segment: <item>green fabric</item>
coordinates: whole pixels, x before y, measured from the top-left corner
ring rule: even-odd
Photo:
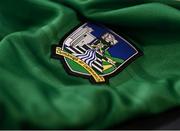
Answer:
[[[51,1],[45,0],[1,0],[0,3],[0,129],[7,129],[37,128],[50,129],[80,128],[87,129],[99,129],[106,128],[118,123],[126,120],[131,117],[147,115],[161,112],[173,107],[180,105],[180,60],[180,1],[176,0],[135,0],[131,1],[125,0],[58,0]],[[75,77],[67,74],[59,61],[55,59],[50,58],[51,52],[51,45],[56,44],[67,33],[81,22],[84,17],[86,20],[99,22],[116,28],[117,33],[123,33],[130,39],[143,51],[144,55],[140,57],[136,60],[120,73],[111,79],[109,85],[93,85],[86,79]]]

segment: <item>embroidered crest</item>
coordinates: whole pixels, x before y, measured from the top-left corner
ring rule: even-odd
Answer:
[[[89,22],[82,25],[74,31],[68,36],[66,38],[63,42],[58,45],[53,45],[52,50],[52,57],[55,58],[60,59],[63,64],[65,68],[70,74],[83,77],[85,78],[89,78],[91,82],[98,83],[102,83],[107,82],[110,77],[115,75],[125,67],[136,58],[136,57],[141,55],[142,53],[130,43],[126,40],[111,30],[106,27],[102,26],[92,23]]]

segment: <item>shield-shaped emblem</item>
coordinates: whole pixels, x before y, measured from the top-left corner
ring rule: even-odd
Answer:
[[[61,42],[57,45],[53,45],[52,50],[52,57],[60,59],[68,73],[79,77],[80,76],[85,78],[89,78],[90,81],[94,83],[101,83],[108,82],[108,79],[113,76],[116,75],[136,58],[142,54],[139,49],[126,40],[121,36],[117,34],[108,28],[95,23],[87,22],[77,28]]]

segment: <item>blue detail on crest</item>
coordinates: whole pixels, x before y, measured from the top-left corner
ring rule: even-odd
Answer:
[[[112,57],[120,58],[124,60],[128,59],[130,57],[134,54],[136,53],[136,49],[135,51],[134,48],[133,48],[124,41],[120,41],[122,42],[118,42],[118,44],[117,44],[112,47],[108,49],[108,51]]]
[[[109,48],[108,51],[112,57],[120,58],[121,59],[126,60],[136,53],[138,51],[134,48],[126,41],[118,35],[113,32],[109,29],[105,27],[99,26],[92,23],[86,23],[88,24],[84,25],[84,27],[87,26],[92,28],[94,30],[90,33],[98,39],[100,39],[102,35],[108,32],[114,35],[115,39],[119,42],[117,44]]]

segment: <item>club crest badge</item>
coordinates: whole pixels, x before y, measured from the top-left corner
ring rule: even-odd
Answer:
[[[103,83],[108,82],[109,78],[116,75],[136,58],[142,54],[140,50],[134,46],[122,37],[114,32],[108,28],[94,23],[87,22],[76,29],[61,42],[57,45],[52,45],[52,57],[60,60],[64,66],[64,67],[69,74],[74,75],[80,77],[88,78],[91,82],[96,83]]]

